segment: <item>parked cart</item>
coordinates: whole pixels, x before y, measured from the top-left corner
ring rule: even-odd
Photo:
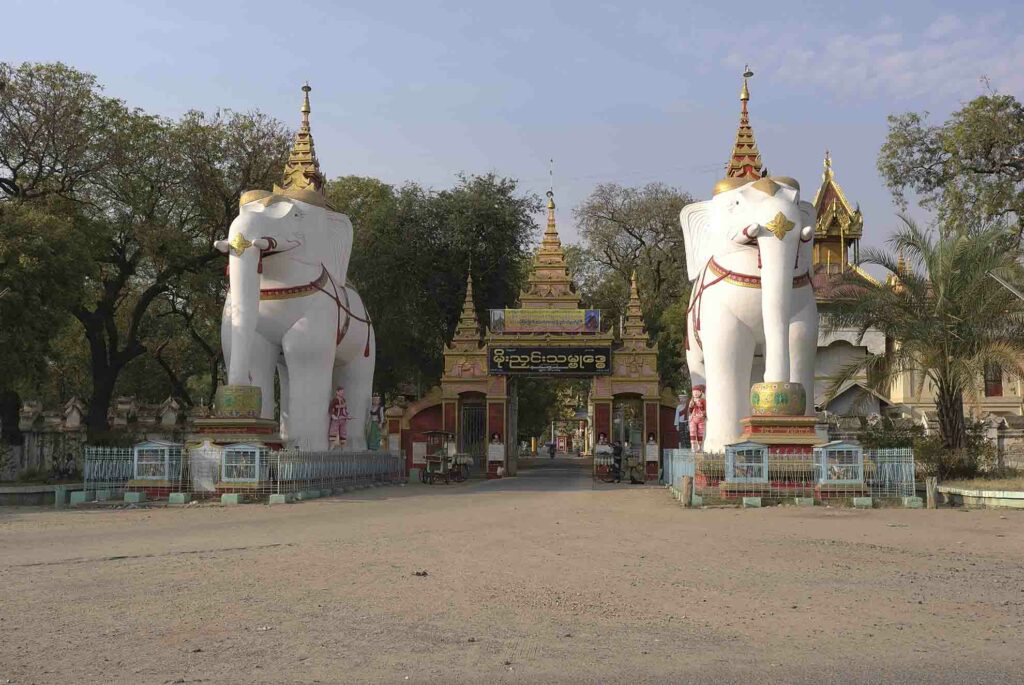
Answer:
[[[426,441],[426,460],[425,467],[420,471],[421,482],[432,484],[442,480],[447,484],[452,480],[452,462],[451,455],[454,450],[455,434],[445,431],[425,431]]]

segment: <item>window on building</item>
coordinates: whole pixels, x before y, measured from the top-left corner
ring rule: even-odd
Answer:
[[[1000,397],[1003,395],[1002,382],[1002,369],[997,365],[988,365],[985,370],[984,379],[984,393],[986,397]]]

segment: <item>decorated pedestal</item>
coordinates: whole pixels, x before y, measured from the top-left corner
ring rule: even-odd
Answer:
[[[207,440],[217,445],[229,445],[239,443],[257,443],[272,449],[280,449],[282,445],[278,420],[260,418],[262,402],[261,389],[256,386],[227,385],[218,388],[215,399],[214,415],[207,418],[198,418],[194,420],[194,431],[189,437],[189,442],[200,443]]]
[[[815,431],[816,417],[804,415],[806,404],[806,392],[801,384],[785,382],[755,383],[751,390],[752,415],[741,420],[743,429],[742,440],[784,448],[786,453],[805,453],[810,456],[812,446],[819,441]],[[769,450],[778,452],[784,450]]]
[[[743,430],[741,442],[727,446],[719,471],[712,474],[713,464],[701,465],[705,476],[719,477],[719,492],[723,498],[761,497],[782,498],[807,496],[817,492],[819,469],[814,452],[814,445],[819,442],[815,429],[816,417],[804,415],[806,404],[806,392],[801,384],[785,382],[756,383],[752,388],[750,399],[752,415],[741,420]]]

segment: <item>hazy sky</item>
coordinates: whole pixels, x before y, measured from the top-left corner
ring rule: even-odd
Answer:
[[[494,171],[519,178],[524,187],[542,194],[548,187],[548,158],[553,158],[562,237],[575,240],[571,211],[599,181],[636,185],[658,180],[707,198],[730,152],[738,118],[742,65],[751,63],[751,121],[766,165],[775,173],[799,178],[808,200],[820,181],[823,152],[831,148],[838,180],[865,214],[867,242],[880,243],[894,224],[893,208],[874,165],[889,113],[927,109],[936,121],[984,90],[978,77],[987,76],[993,88],[1020,96],[1024,79],[1024,11],[1014,2],[815,2],[803,3],[679,2],[359,2],[59,2],[8,0],[1,16],[0,61],[63,61],[97,75],[108,93],[151,112],[175,116],[189,109],[262,109],[294,127],[299,120],[300,84],[310,80],[313,132],[324,173],[374,176],[395,184],[410,179],[432,187],[450,186],[456,173]]]

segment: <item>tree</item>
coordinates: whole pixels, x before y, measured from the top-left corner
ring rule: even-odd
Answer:
[[[541,205],[535,196],[519,194],[515,180],[490,175],[461,177],[454,188],[430,192],[411,182],[397,189],[374,179],[347,176],[330,181],[326,192],[331,206],[349,215],[354,227],[354,246],[348,276],[361,293],[372,316],[377,338],[377,365],[374,385],[385,394],[395,393],[404,382],[426,388],[437,382],[442,372],[442,349],[454,331],[462,306],[467,271],[472,270],[478,317],[483,321],[487,309],[512,305],[518,295],[530,260],[529,248],[536,226],[532,218]]]
[[[48,370],[46,361],[52,353],[56,333],[68,319],[67,308],[76,298],[75,292],[81,289],[88,268],[83,243],[77,239],[74,217],[62,216],[62,201],[39,200],[39,206],[6,202],[0,203],[0,333],[0,390],[14,392],[27,390],[41,383]]]
[[[998,367],[1017,376],[1024,374],[1024,305],[1012,293],[995,283],[990,273],[1019,284],[1022,274],[1013,234],[998,223],[971,231],[946,231],[941,235],[920,229],[912,220],[903,217],[904,226],[887,241],[891,250],[865,250],[861,261],[882,266],[897,276],[894,284],[871,284],[849,272],[837,287],[833,306],[824,315],[824,329],[829,332],[852,327],[862,336],[870,329],[880,330],[892,342],[883,354],[866,356],[844,367],[832,382],[831,393],[866,370],[871,383],[882,391],[897,375],[909,373],[923,374],[918,391],[926,380],[934,389],[940,434],[946,449],[961,449],[969,444],[964,412],[964,396],[976,395],[987,368]],[[897,254],[907,258],[909,266],[903,266]]]
[[[219,254],[211,248],[213,239],[223,237],[237,212],[238,197],[244,190],[269,187],[282,169],[290,136],[280,123],[257,112],[243,114],[226,112],[208,116],[192,111],[177,122],[152,116],[101,95],[93,77],[60,64],[0,66],[4,85],[0,102],[0,192],[4,202],[41,208],[42,201],[58,198],[66,203],[58,215],[74,223],[87,277],[66,308],[82,327],[89,350],[91,383],[87,425],[91,435],[107,429],[107,412],[120,376],[128,365],[146,353],[163,354],[167,328],[160,332],[157,317],[170,311],[188,320],[200,311],[208,318],[210,308],[188,307],[188,292],[210,292],[212,279],[220,279]],[[204,287],[195,286],[195,279],[207,279]],[[191,335],[186,325],[181,334]]]
[[[628,188],[613,184],[600,184],[573,213],[585,243],[582,252],[571,255],[571,268],[581,277],[580,288],[588,305],[602,308],[613,322],[624,311],[628,295],[629,281],[633,271],[637,271],[641,301],[648,332],[659,344],[659,373],[667,385],[681,386],[683,380],[680,373],[685,323],[685,302],[688,298],[690,287],[685,270],[685,250],[679,218],[680,209],[695,200],[688,194],[659,183],[652,183],[640,188]]]
[[[962,227],[983,224],[997,219],[1016,224],[1017,235],[1024,238],[1024,106],[1012,96],[993,93],[976,98],[957,111],[942,125],[927,124],[927,114],[907,113],[889,116],[889,133],[878,157],[878,168],[898,203],[905,208],[907,190],[917,194],[922,205],[935,211],[941,225]]]

